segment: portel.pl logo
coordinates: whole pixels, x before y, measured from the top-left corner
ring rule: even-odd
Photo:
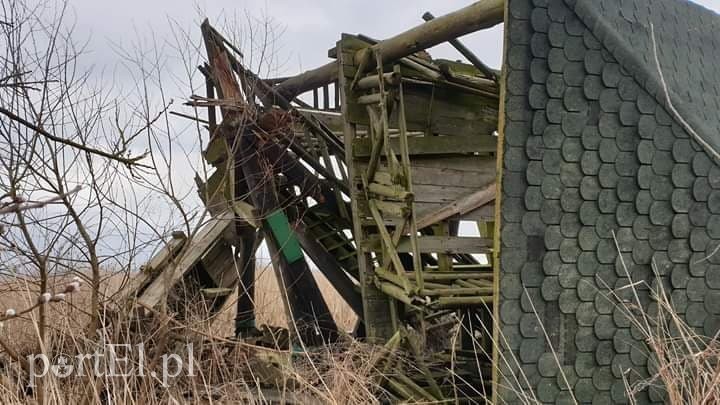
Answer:
[[[30,377],[29,386],[35,386],[35,380],[50,374],[57,378],[80,377],[88,375],[96,377],[143,377],[147,374],[159,381],[163,387],[167,387],[170,380],[179,376],[184,372],[186,376],[195,376],[194,367],[193,344],[189,343],[185,345],[185,356],[175,353],[163,354],[161,357],[160,370],[147,372],[145,368],[145,354],[144,345],[141,343],[136,345],[124,344],[106,344],[103,348],[92,353],[79,354],[72,356],[61,354],[51,359],[46,354],[36,354],[27,356]]]

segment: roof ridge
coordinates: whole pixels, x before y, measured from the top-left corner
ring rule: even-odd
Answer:
[[[673,100],[683,100],[664,81],[661,75],[663,69],[656,57],[653,67],[649,65],[632,46],[628,40],[620,35],[619,31],[613,28],[607,16],[601,13],[597,13],[597,8],[593,6],[596,0],[564,0],[569,9],[574,11],[579,18],[588,28],[605,48],[630,75],[638,82],[639,86],[649,93],[666,111],[675,123],[679,125],[695,140],[702,145],[711,157],[720,163],[720,150],[707,142],[704,138],[712,136],[710,128],[706,125],[704,120],[686,103],[673,103]],[[648,24],[629,18],[618,11],[623,20],[632,26],[646,31],[655,48],[655,56],[657,49],[652,22]]]

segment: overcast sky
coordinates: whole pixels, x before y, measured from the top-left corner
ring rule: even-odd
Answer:
[[[327,49],[332,47],[342,32],[361,33],[378,38],[386,38],[419,24],[423,13],[428,10],[438,16],[471,4],[471,0],[384,0],[368,0],[360,2],[355,0],[171,0],[71,0],[80,34],[92,34],[90,48],[98,57],[97,63],[103,64],[103,59],[110,56],[102,49],[107,42],[126,42],[136,31],[144,35],[151,29],[159,39],[170,36],[169,18],[188,28],[197,27],[202,14],[217,22],[223,16],[237,15],[243,19],[246,13],[259,18],[266,16],[272,19],[273,25],[284,30],[275,47],[279,60],[284,62],[277,73],[281,75],[289,75],[327,63]],[[491,66],[500,67],[502,53],[501,28],[497,28],[468,35],[463,39],[472,50]],[[458,58],[457,54],[450,46],[437,46],[432,53],[434,57]],[[720,0],[694,0],[700,4],[720,13]]]

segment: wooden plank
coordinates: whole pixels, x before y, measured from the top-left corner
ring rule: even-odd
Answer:
[[[496,152],[496,138],[491,135],[460,135],[456,136],[451,136],[409,137],[408,141],[409,155],[431,155],[454,154],[463,154],[479,152]],[[370,156],[372,143],[370,139],[366,138],[359,138],[354,141],[353,150],[355,158],[366,157]],[[399,150],[399,143],[398,138],[391,138],[390,144],[393,150]]]
[[[173,232],[171,240],[161,248],[159,252],[154,256],[144,265],[140,267],[140,270],[145,273],[153,273],[165,266],[181,249],[185,244],[187,240],[187,237],[184,232],[180,231],[178,232]]]
[[[451,236],[418,236],[418,248],[421,253],[442,253],[453,254],[466,253],[470,254],[475,253],[490,253],[492,250],[492,240],[484,238]],[[406,236],[400,238],[396,251],[402,253],[406,253],[411,252],[410,238]],[[368,238],[364,246],[373,251],[380,251],[381,247],[379,237],[373,236]]]
[[[437,160],[438,166],[427,167],[431,159],[414,159],[412,162],[412,175],[413,185],[441,185],[463,187],[477,189],[485,186],[495,181],[495,167],[496,163],[494,158],[476,156],[472,166],[465,166],[464,163],[456,162],[456,157]]]
[[[180,251],[187,241],[186,235],[182,232],[174,232],[171,240],[164,244],[158,252],[145,264],[140,267],[140,271],[134,275],[126,289],[127,293],[124,295],[128,298],[134,298],[141,293],[144,289],[166,266]]]
[[[429,82],[423,85],[404,83],[407,130],[433,134],[460,136],[465,136],[469,134],[476,134],[491,135],[497,128],[498,100],[464,89],[455,87],[443,82]],[[356,100],[350,100],[347,109],[348,113],[346,117],[352,123],[363,125],[369,125],[369,119],[364,105],[358,104]],[[393,111],[389,118],[389,128],[398,128],[398,111]]]
[[[495,217],[495,204],[488,204],[467,213],[460,216],[458,220],[477,221],[494,221]],[[495,202],[497,202],[497,194]]]
[[[489,158],[482,156],[454,156],[450,159],[440,158],[441,159],[421,156],[415,158],[412,163],[413,167],[432,168],[440,169],[445,168],[452,168],[453,170],[464,171],[472,171],[480,173],[486,172],[488,171],[487,160]]]
[[[507,70],[504,66],[500,81],[500,102],[498,120],[498,142],[497,165],[497,176],[496,183],[498,187],[495,205],[496,205],[495,216],[494,247],[492,255],[494,288],[492,304],[492,319],[499,320],[500,316],[500,262],[499,258],[501,253],[501,223],[502,217],[501,213],[502,201],[502,178],[504,163],[506,112],[507,82]],[[499,374],[500,367],[492,367],[491,383],[492,392],[491,403],[497,403],[499,399],[498,395],[500,384],[504,384],[504,377]],[[493,322],[492,333],[492,342],[500,342],[502,324],[498,325]],[[505,29],[503,40],[504,47],[502,55],[509,55],[510,29]],[[500,352],[497,344],[492,344],[492,364],[500,364]],[[507,3],[504,12],[506,21],[508,21],[509,9]]]
[[[228,147],[226,139],[222,137],[212,137],[206,149],[203,153],[203,156],[207,162],[215,166],[217,166],[221,163],[227,159]]]
[[[435,82],[432,86],[424,85],[404,86],[405,94],[407,125],[410,131],[421,130],[436,134],[461,136],[469,134],[491,135],[497,128],[498,100],[487,97],[468,91],[456,88],[448,84]],[[391,122],[396,122],[396,114],[393,114]]]
[[[204,256],[201,260],[203,267],[212,279],[216,286],[224,288],[234,288],[237,283],[239,273],[236,268],[235,256],[231,245],[221,237]]]
[[[470,212],[479,207],[489,203],[495,199],[496,186],[494,183],[486,187],[471,194],[461,198],[433,212],[425,214],[417,219],[417,228],[421,229],[457,215],[461,215]]]
[[[446,205],[450,204],[467,195],[475,190],[464,187],[435,185],[428,185],[421,184],[417,185],[413,185],[414,202],[419,203],[429,202],[432,203],[441,203]]]
[[[168,266],[164,272],[152,281],[142,294],[138,297],[138,301],[142,306],[153,307],[166,297],[167,293],[171,290],[175,283],[182,279],[183,275],[191,269],[197,261],[198,261],[234,222],[234,215],[226,212],[218,217],[212,219],[192,237],[188,241],[189,247],[180,254],[179,258]]]
[[[246,202],[241,200],[233,201],[232,208],[235,214],[253,227],[258,228],[262,225],[258,215],[257,210],[250,204]]]

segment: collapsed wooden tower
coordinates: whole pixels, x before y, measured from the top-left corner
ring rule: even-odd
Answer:
[[[255,250],[263,239],[270,252],[289,318],[296,329],[288,336],[310,346],[335,341],[339,333],[307,262],[308,257],[359,317],[353,336],[388,345],[393,350],[413,350],[419,367],[386,379],[392,392],[400,399],[438,400],[453,394],[448,372],[440,372],[453,361],[472,364],[467,370],[457,367],[467,386],[462,396],[479,396],[472,392],[490,378],[491,323],[481,324],[490,318],[495,287],[491,264],[499,97],[498,73],[488,68],[458,42],[454,37],[503,22],[503,1],[482,1],[452,14],[435,19],[386,41],[377,41],[362,35],[343,35],[329,54],[335,62],[286,80],[262,80],[242,64],[242,54],[205,20],[201,27],[209,62],[199,68],[208,81],[205,97],[193,96],[189,104],[207,110],[207,125],[210,135],[204,157],[216,169],[206,181],[198,179],[199,192],[213,219],[190,239],[178,234],[167,248],[147,265],[132,294],[142,306],[151,307],[167,301],[169,305],[183,305],[192,300],[204,302],[211,311],[219,309],[239,283],[237,336],[248,339],[256,338],[252,292]],[[429,58],[423,49],[450,40],[474,61],[475,65]],[[460,346],[446,348],[452,326],[465,319]],[[482,231],[479,237],[457,236],[460,221],[471,221]],[[298,98],[304,93],[313,93],[312,106]],[[192,240],[176,264],[171,259],[182,251],[188,240]],[[486,353],[473,353],[474,346],[483,343]],[[478,355],[485,375],[477,368]]]
[[[342,332],[338,330],[305,259],[309,258],[360,318],[352,335],[413,354],[415,369],[383,363],[384,381],[392,400],[440,401],[447,398],[483,401],[493,395],[512,403],[525,396],[547,402],[609,403],[623,398],[623,377],[608,365],[638,366],[645,376],[651,366],[641,358],[642,337],[607,296],[625,296],[635,277],[649,280],[651,259],[664,266],[654,283],[670,286],[687,308],[690,324],[710,335],[717,333],[718,244],[720,240],[719,172],[716,135],[695,134],[691,127],[707,129],[692,110],[706,111],[717,96],[702,91],[701,103],[684,93],[686,75],[673,75],[669,93],[663,92],[656,66],[643,66],[653,54],[648,30],[637,45],[617,36],[611,27],[621,27],[630,39],[636,25],[662,21],[662,13],[643,14],[647,6],[621,7],[644,0],[603,0],[601,8],[589,0],[483,0],[443,17],[424,16],[426,23],[382,42],[363,35],[343,35],[329,53],[333,62],[287,79],[261,79],[243,65],[242,54],[206,21],[201,27],[209,61],[199,68],[207,80],[207,95],[193,96],[189,104],[207,110],[208,145],[203,156],[214,169],[209,179],[198,179],[198,189],[213,219],[190,238],[178,233],[136,279],[132,301],[148,308],[166,303],[174,309],[197,301],[213,312],[221,308],[235,288],[239,288],[235,334],[244,340],[263,340],[254,323],[253,290],[255,251],[264,239],[268,247],[289,319],[293,320],[290,341],[312,346],[334,341]],[[503,73],[489,69],[455,38],[506,21]],[[423,50],[448,40],[471,64],[431,59]],[[717,23],[717,16],[676,0],[659,0],[665,8]],[[476,223],[479,237],[460,236],[459,221]],[[664,66],[682,65],[674,51],[660,51]],[[632,255],[631,272],[623,267],[615,248]],[[716,43],[712,32],[698,31],[695,43]],[[694,66],[718,66],[699,50]],[[652,301],[648,287],[641,290],[639,307]],[[678,119],[671,97],[688,121]],[[298,98],[312,93],[312,105]],[[608,279],[611,293],[599,292]],[[613,241],[615,227],[622,246]]]

